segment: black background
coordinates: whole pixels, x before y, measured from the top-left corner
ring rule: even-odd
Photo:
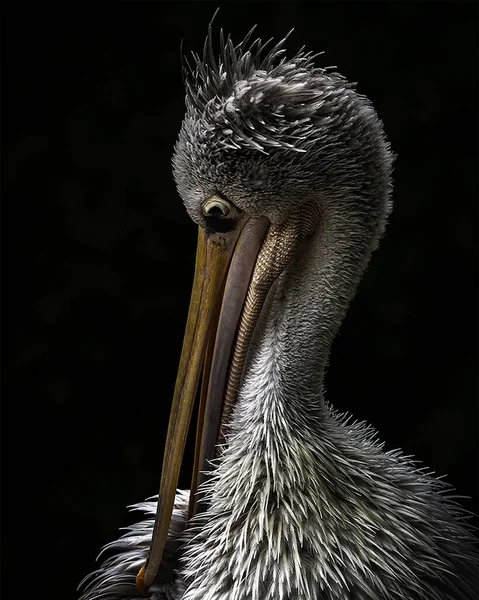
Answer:
[[[396,154],[394,210],[386,236],[373,259],[335,344],[327,379],[328,399],[336,406],[372,423],[390,448],[402,447],[451,482],[468,510],[477,511],[477,304],[476,281],[477,175],[477,8],[475,3],[285,3],[180,2],[151,4],[68,5],[68,9],[24,8],[3,18],[3,393],[4,423],[3,549],[4,587],[23,595],[28,588],[50,599],[76,598],[75,586],[94,566],[95,553],[133,519],[124,507],[157,492],[165,432],[192,281],[196,234],[174,189],[169,158],[185,111],[179,45],[184,38],[185,51],[201,50],[208,24],[217,6],[222,6],[215,23],[239,41],[255,22],[258,36],[279,38],[295,27],[286,47],[293,54],[303,45],[314,51],[327,51],[317,61],[320,66],[333,65],[371,98],[382,118]],[[182,486],[188,486],[189,451]]]

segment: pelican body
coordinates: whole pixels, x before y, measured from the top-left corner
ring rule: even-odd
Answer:
[[[372,253],[384,231],[391,206],[393,156],[381,122],[370,102],[339,74],[313,66],[314,56],[303,51],[286,61],[281,41],[266,54],[260,40],[250,44],[250,35],[237,46],[220,34],[220,58],[213,57],[211,27],[202,57],[193,54],[193,64],[185,69],[186,113],[173,156],[174,178],[187,211],[199,228],[196,272],[167,439],[158,499],[134,506],[147,516],[106,548],[118,551],[85,581],[82,600],[151,598],[161,600],[471,600],[477,597],[477,562],[474,541],[464,521],[462,509],[447,498],[447,487],[417,467],[398,451],[386,452],[370,427],[337,413],[324,399],[324,373],[333,341]],[[190,493],[176,489],[195,394],[202,375],[194,474]]]

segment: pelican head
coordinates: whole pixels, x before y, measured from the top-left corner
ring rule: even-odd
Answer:
[[[339,74],[313,66],[314,56],[302,50],[286,61],[282,41],[266,53],[259,40],[250,44],[251,33],[238,46],[221,35],[219,59],[213,57],[211,29],[202,56],[193,55],[193,64],[185,69],[186,113],[173,156],[174,179],[188,213],[199,229],[195,277],[165,451],[156,517],[136,526],[112,547],[127,546],[128,552],[107,561],[84,598],[134,598],[138,593],[189,600],[437,599],[472,598],[474,574],[473,552],[458,509],[441,494],[441,485],[397,452],[384,452],[370,428],[337,414],[323,399],[323,377],[331,345],[370,257],[384,231],[389,211],[393,157],[381,122],[370,102]],[[190,496],[175,492],[193,405],[200,379],[201,389],[194,469]],[[152,514],[154,504],[139,506]]]
[[[248,46],[250,35],[236,47],[230,39],[222,43],[218,64],[214,59],[210,32],[202,59],[196,56],[194,68],[186,72],[186,112],[173,158],[175,181],[190,217],[204,230],[217,230],[219,221],[208,220],[204,205],[206,198],[220,194],[239,211],[251,216],[266,216],[271,223],[278,224],[294,218],[308,206],[314,203],[337,205],[335,209],[360,213],[365,235],[363,245],[370,246],[383,230],[390,203],[392,156],[381,123],[369,101],[340,75],[314,66],[312,53],[300,52],[290,60],[282,59],[284,39],[265,56],[260,40]],[[348,202],[353,197],[357,207]]]

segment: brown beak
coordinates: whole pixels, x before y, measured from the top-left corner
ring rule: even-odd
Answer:
[[[214,455],[219,434],[228,369],[236,332],[253,270],[268,224],[267,219],[253,217],[240,222],[234,231],[224,234],[215,233],[208,235],[200,227],[198,242],[195,274],[184,340],[174,394],[164,454],[157,512],[149,555],[137,577],[137,588],[144,595],[155,579],[160,565],[168,533],[186,440],[200,376],[203,369],[203,380],[200,401],[194,467],[190,496],[189,517],[201,510],[201,504],[197,503],[196,492]]]

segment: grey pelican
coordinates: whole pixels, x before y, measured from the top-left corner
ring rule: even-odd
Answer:
[[[84,582],[83,600],[151,597],[157,600],[450,600],[476,598],[477,568],[475,545],[461,509],[447,495],[448,488],[396,450],[386,452],[370,427],[337,413],[324,399],[324,373],[331,345],[371,255],[383,233],[391,207],[391,177],[393,158],[382,124],[370,102],[338,73],[314,66],[314,55],[302,50],[289,60],[284,57],[284,39],[266,53],[260,40],[250,43],[252,31],[238,46],[221,34],[219,58],[213,55],[211,26],[202,56],[193,54],[193,64],[185,67],[186,113],[173,156],[174,179],[188,214],[199,227],[196,271],[166,444],[158,499],[136,505],[147,517],[106,547],[117,552]],[[177,490],[178,476],[195,395],[201,378],[195,465],[190,493]]]

